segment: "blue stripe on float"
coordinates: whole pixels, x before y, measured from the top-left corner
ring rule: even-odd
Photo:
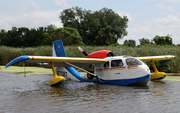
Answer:
[[[19,62],[24,61],[29,59],[29,56],[21,56],[19,57],[18,57],[14,59],[7,64],[5,68],[9,67],[10,66]]]
[[[81,82],[95,82],[96,81],[88,80],[88,79],[85,79],[79,76],[82,74],[76,70],[73,67],[65,67],[74,77],[81,81]],[[96,82],[97,82],[97,81]]]

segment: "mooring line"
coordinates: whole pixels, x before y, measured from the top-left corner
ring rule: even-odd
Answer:
[[[25,66],[25,60],[24,63],[24,77],[26,77]]]

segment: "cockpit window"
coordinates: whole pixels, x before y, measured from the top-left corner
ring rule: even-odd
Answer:
[[[127,57],[126,62],[128,66],[135,65],[142,65],[142,64],[139,60],[132,58],[128,58]]]
[[[111,63],[111,67],[119,67],[123,66],[123,64],[122,60],[112,60]]]
[[[104,66],[105,68],[109,67],[109,61],[105,63]]]

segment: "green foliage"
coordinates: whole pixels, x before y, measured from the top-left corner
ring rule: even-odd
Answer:
[[[48,33],[45,33],[43,34],[44,38],[42,41],[42,45],[52,45],[53,39]]]
[[[0,35],[0,44],[2,45],[14,47],[29,47],[43,45],[41,44],[47,43],[48,39],[47,39],[47,35],[45,34],[44,36],[43,34],[51,30],[57,28],[53,25],[50,25],[46,27],[40,27],[36,29],[30,29],[23,27],[19,28],[13,27],[11,28],[13,29],[6,32],[5,30],[1,30]],[[46,40],[45,38],[46,41],[42,43],[42,41],[44,38],[45,36]]]
[[[129,39],[131,40],[125,40],[123,45],[125,46],[134,47],[136,46],[136,41],[134,40]]]
[[[62,39],[65,45],[82,45],[82,38],[79,34],[77,30],[73,28],[66,28],[68,27],[61,28],[57,28],[53,25],[50,25],[46,27],[40,27],[36,29],[30,29],[23,27],[20,28],[12,27],[12,30],[9,30],[7,33],[6,31],[2,29],[0,33],[0,45],[8,46],[13,47],[30,47],[44,45],[52,45],[52,42],[56,40]]]
[[[69,27],[76,28],[83,39],[83,42],[88,45],[108,45],[112,44],[117,43],[117,40],[122,38],[125,36],[127,36],[127,30],[126,32],[127,24],[128,20],[126,16],[121,17],[111,9],[105,8],[104,8],[99,11],[92,12],[89,10],[84,10],[81,8],[77,7],[73,7],[73,8],[63,10],[60,15],[59,18],[60,18],[62,22],[64,27]],[[109,40],[111,41],[106,41]]]
[[[63,44],[66,45],[80,45],[84,44],[82,42],[82,38],[79,34],[76,29],[72,28],[65,27],[63,28],[59,28],[51,30],[47,33],[44,33],[45,38],[44,38],[43,42],[45,45],[49,44],[47,45],[52,45],[52,42],[56,40],[62,39],[63,40]]]
[[[139,39],[140,43],[140,45],[153,44],[153,42],[150,42],[149,39],[141,38],[143,39]]]
[[[38,55],[45,56],[52,56],[52,47],[50,46],[42,46],[34,47],[18,48],[12,47],[0,46],[0,65],[5,65],[12,60],[17,57],[24,55],[29,55],[40,56]]]
[[[116,40],[117,41],[115,37],[115,36],[110,33],[112,29],[111,26],[107,25],[109,26],[106,26],[106,28],[103,28],[99,31],[97,36],[96,36],[94,41],[92,42],[96,44],[94,45],[108,45],[115,44]]]
[[[153,39],[153,41],[154,41],[156,45],[172,45],[173,44],[172,41],[172,37],[171,39],[170,35],[164,36],[160,36],[156,35]]]

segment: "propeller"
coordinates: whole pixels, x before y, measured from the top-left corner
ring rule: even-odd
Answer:
[[[78,49],[86,56],[89,55],[79,46],[78,45]]]

